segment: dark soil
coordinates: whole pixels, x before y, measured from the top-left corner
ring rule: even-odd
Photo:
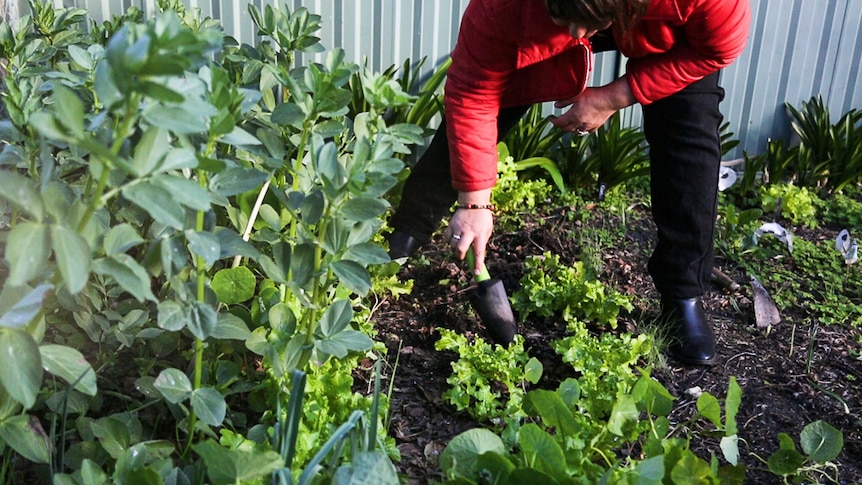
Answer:
[[[801,309],[781,308],[783,320],[768,332],[756,328],[749,276],[718,259],[715,265],[742,287],[732,292],[716,284],[703,300],[715,327],[720,361],[715,366],[686,368],[671,360],[651,372],[676,398],[672,422],[687,421],[696,411],[696,399],[689,390],[698,388],[723,400],[731,376],[736,378],[744,393],[737,420],[739,427],[741,462],[747,466],[746,483],[757,484],[783,483],[781,479],[766,471],[763,461],[779,449],[778,433],[788,433],[798,443],[802,428],[813,421],[822,420],[843,432],[844,448],[838,459],[840,483],[857,483],[862,477],[862,364],[860,360],[859,329],[835,326],[819,326],[813,346],[808,345],[813,324]],[[449,328],[471,335],[487,336],[470,308],[468,275],[453,260],[448,247],[437,237],[401,269],[400,278],[414,281],[412,294],[384,300],[375,316],[378,336],[388,346],[389,373],[394,375],[391,430],[403,458],[396,465],[411,484],[431,483],[442,478],[437,458],[450,439],[469,428],[484,426],[442,400],[454,353],[434,351],[438,328]],[[624,242],[601,251],[601,281],[634,297],[635,311],[621,315],[619,328],[634,333],[657,315],[656,293],[645,267],[654,241],[654,231],[647,210],[635,207],[626,222]],[[487,263],[491,274],[503,280],[510,295],[518,286],[527,256],[550,251],[568,262],[580,259],[584,249],[575,234],[583,228],[556,213],[542,218],[525,216],[525,226],[512,232],[497,232],[492,240]],[[525,348],[545,365],[545,374],[553,379],[577,375],[553,351],[549,343],[565,334],[563,326],[521,317],[519,331],[525,338]],[[722,457],[717,440],[695,430],[691,445],[696,454],[708,460],[711,454]],[[541,380],[536,386],[551,387]]]

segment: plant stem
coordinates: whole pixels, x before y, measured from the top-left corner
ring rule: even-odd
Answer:
[[[102,205],[102,197],[109,178],[112,167],[108,160],[100,159],[102,165],[102,169],[96,189],[90,200],[85,213],[81,219],[77,227],[77,232],[82,233],[95,212]],[[123,143],[128,137],[136,120],[135,112],[139,103],[139,95],[133,94],[126,105],[126,111],[119,129],[115,136],[114,141],[110,148],[111,154],[117,155],[122,147]]]
[[[200,338],[196,338],[194,344],[194,370],[193,389],[196,390],[200,388],[202,384],[202,372],[204,344]],[[206,288],[206,263],[201,255],[196,255],[195,258],[197,278],[197,301],[201,303],[205,302]],[[190,407],[189,417],[188,442],[186,452],[193,441],[197,418],[194,409]],[[203,211],[197,211],[196,218],[196,229],[199,233],[204,230],[204,222],[205,215]],[[198,176],[200,187],[206,187],[207,183],[206,173],[203,171],[198,171]],[[207,153],[211,151],[208,146]]]

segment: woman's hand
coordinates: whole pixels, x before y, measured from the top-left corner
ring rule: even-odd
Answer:
[[[487,244],[493,231],[493,212],[488,209],[478,209],[458,208],[451,219],[448,227],[444,233],[444,237],[449,243],[457,259],[463,260],[469,248],[473,246],[475,261],[474,274],[479,274],[484,265]],[[482,191],[470,192],[463,192],[459,194],[459,205],[464,207],[474,204],[485,207],[489,204],[491,188]]]
[[[597,129],[601,126],[618,110],[634,104],[636,100],[632,94],[625,77],[621,77],[607,85],[597,88],[589,88],[575,98],[557,101],[554,106],[558,108],[571,107],[566,113],[551,119],[553,124],[563,130],[581,135],[584,135]]]

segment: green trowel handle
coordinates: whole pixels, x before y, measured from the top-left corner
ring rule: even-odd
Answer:
[[[466,254],[465,260],[471,273],[472,273],[475,267],[475,258],[472,245],[468,250]],[[478,275],[474,275],[475,280],[478,282],[482,282],[491,279],[490,275],[485,265],[483,264]]]

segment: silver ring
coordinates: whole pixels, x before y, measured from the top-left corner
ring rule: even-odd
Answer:
[[[451,239],[456,241],[460,241],[462,237],[460,234],[453,234],[451,237]]]
[[[587,130],[580,128],[579,127],[576,131],[576,134],[579,136],[585,136],[589,134],[590,132]]]

